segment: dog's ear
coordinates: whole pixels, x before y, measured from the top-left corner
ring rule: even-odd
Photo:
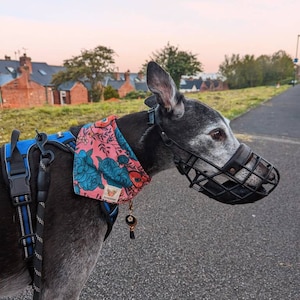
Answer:
[[[184,97],[178,92],[175,84],[173,80],[167,72],[163,69],[155,62],[152,61],[148,63],[147,70],[147,83],[148,87],[152,93],[156,96],[156,100],[158,104],[167,111],[168,115],[173,119],[177,119],[181,118],[184,114],[184,102],[183,104]]]

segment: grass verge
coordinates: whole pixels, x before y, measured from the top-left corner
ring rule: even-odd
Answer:
[[[26,109],[10,109],[0,110],[0,121],[1,125],[0,132],[0,145],[9,142],[12,129],[19,129],[21,132],[21,140],[35,137],[35,129],[49,134],[67,130],[71,126],[93,122],[113,114],[119,116],[147,109],[143,102],[143,98],[139,100],[122,100],[114,102],[106,102],[69,106],[52,106],[34,107]],[[288,89],[288,85],[279,88],[271,87],[260,87],[226,91],[185,94],[187,98],[197,99],[219,111],[227,118],[232,119],[266,101]]]

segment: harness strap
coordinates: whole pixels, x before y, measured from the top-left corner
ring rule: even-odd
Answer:
[[[8,178],[9,183],[10,187],[10,191],[13,204],[16,208],[20,224],[21,236],[19,243],[24,247],[24,252],[25,260],[28,260],[33,254],[33,249],[35,241],[35,237],[32,224],[31,213],[29,203],[31,203],[30,188],[29,183],[28,172],[25,164],[24,159],[17,146],[18,141],[20,133],[18,130],[13,130],[11,137],[11,147],[9,163]]]
[[[26,173],[26,169],[24,163],[23,158],[17,147],[17,143],[19,139],[20,132],[17,130],[13,130],[11,136],[11,155],[10,153],[11,161],[14,163],[11,163],[10,174],[11,176],[21,174]]]
[[[101,213],[104,217],[107,223],[107,229],[106,234],[104,240],[105,241],[109,235],[112,229],[118,215],[118,205],[116,204],[111,204],[104,201],[99,201],[100,215]]]
[[[18,216],[20,224],[21,233],[21,237],[19,240],[19,244],[23,246],[24,250],[25,260],[29,259],[33,254],[34,245],[35,241],[35,235],[33,231],[31,212],[29,205],[31,201],[29,195],[26,195],[18,197],[14,197],[14,203],[18,204],[17,208]]]

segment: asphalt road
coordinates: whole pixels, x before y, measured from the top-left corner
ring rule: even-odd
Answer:
[[[188,188],[187,180],[174,169],[164,172],[156,176],[153,181],[135,201],[135,214],[138,219],[135,240],[129,240],[129,232],[124,220],[128,208],[123,206],[112,233],[105,244],[98,264],[82,293],[81,300],[97,299],[102,300],[147,300],[196,299],[219,300],[253,299],[260,300],[300,300],[300,273],[299,250],[300,230],[299,202],[300,122],[300,84],[238,118],[231,123],[234,132],[257,152],[277,166],[281,175],[281,182],[271,195],[257,203],[240,206],[231,206],[219,203]],[[18,299],[31,299],[24,296]]]

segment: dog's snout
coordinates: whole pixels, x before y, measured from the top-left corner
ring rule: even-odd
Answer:
[[[258,166],[258,170],[265,179],[266,182],[273,182],[277,180],[277,177],[275,169],[267,163],[260,162]]]
[[[276,177],[275,173],[273,170],[268,176],[268,180],[270,181],[274,181]]]

